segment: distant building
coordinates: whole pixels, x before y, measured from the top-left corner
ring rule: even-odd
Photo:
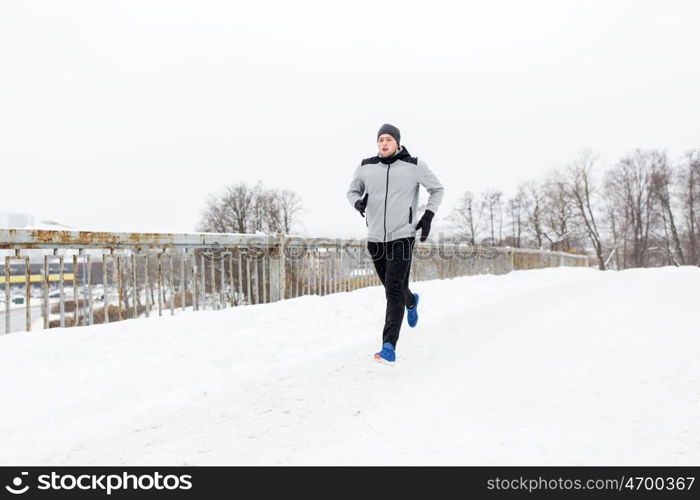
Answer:
[[[34,214],[18,213],[0,212],[0,229],[19,228],[23,228],[27,226],[34,226]]]
[[[26,287],[27,277],[26,263],[21,261],[14,260],[10,264],[10,283],[13,288],[22,288]],[[30,286],[37,288],[43,286],[43,278],[44,263],[30,263],[29,276]],[[60,282],[60,266],[55,257],[52,257],[48,267],[49,281],[49,287],[56,287]],[[94,261],[90,263],[90,271],[91,277],[90,282],[93,284],[103,284],[103,263],[100,261]],[[72,286],[75,275],[72,260],[68,257],[64,260],[63,271],[64,286]],[[87,283],[87,262],[77,262],[76,272],[78,280],[78,284],[83,285]],[[4,290],[6,279],[4,260],[0,265],[0,291]]]

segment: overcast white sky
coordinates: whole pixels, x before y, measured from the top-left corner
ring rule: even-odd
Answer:
[[[2,1],[0,9],[0,211],[26,212],[81,228],[132,231],[193,231],[208,194],[238,180],[294,190],[303,198],[305,233],[322,236],[365,236],[366,226],[344,197],[358,160],[376,154],[376,132],[383,122],[399,126],[404,146],[427,162],[447,189],[437,221],[446,215],[464,190],[479,192],[491,186],[511,195],[519,183],[570,161],[582,147],[595,150],[605,165],[637,147],[666,149],[672,157],[700,144],[700,28],[700,4],[693,1],[356,1],[147,1]]]

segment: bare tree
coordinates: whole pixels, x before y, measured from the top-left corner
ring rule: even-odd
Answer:
[[[461,236],[468,236],[474,244],[480,229],[487,231],[494,244],[506,244],[518,247],[533,246],[542,249],[546,241],[551,250],[580,251],[592,247],[600,270],[693,262],[700,266],[700,148],[687,153],[676,169],[662,150],[637,150],[623,157],[603,175],[599,184],[595,182],[594,173],[598,168],[598,159],[591,151],[584,150],[564,169],[551,171],[544,179],[528,181],[520,185],[515,196],[507,200],[505,210],[508,237],[502,238],[504,210],[502,193],[494,189],[486,189],[477,201],[473,193],[465,192],[450,215],[450,222]]]
[[[226,211],[229,218],[227,227],[231,232],[245,233],[249,231],[249,221],[255,201],[256,192],[244,183],[238,183],[225,188],[225,193],[219,204],[222,205],[222,209]]]
[[[579,155],[568,167],[568,177],[564,187],[566,195],[575,209],[576,215],[581,222],[596,253],[599,269],[605,271],[606,265],[603,250],[602,238],[596,222],[593,205],[597,200],[595,187],[592,180],[592,174],[597,158],[590,150],[584,150]]]
[[[478,223],[477,219],[478,215],[475,211],[475,199],[473,194],[469,191],[465,191],[459,200],[457,204],[452,210],[448,218],[449,221],[456,230],[459,236],[465,237],[469,238],[471,245],[476,245]]]
[[[606,184],[610,187],[607,193],[618,198],[614,202],[615,210],[622,213],[625,219],[624,224],[628,230],[623,241],[623,266],[642,267],[647,264],[651,242],[652,230],[658,219],[658,215],[656,211],[656,197],[653,190],[652,179],[657,163],[656,152],[652,151],[636,150],[635,152],[622,158],[614,168],[607,173]]]
[[[700,149],[695,149],[686,153],[680,167],[678,179],[682,215],[687,231],[686,237],[687,241],[687,252],[689,257],[689,261],[700,267],[700,234],[698,234],[700,227]]]
[[[564,177],[559,170],[553,170],[543,184],[545,203],[543,213],[543,226],[545,230],[543,234],[550,244],[550,250],[554,251],[559,250],[569,249],[573,246],[572,241],[575,231],[573,217],[573,208],[566,194],[564,186]]]
[[[279,207],[280,215],[280,231],[286,234],[291,233],[294,227],[302,210],[301,198],[294,192],[290,190],[283,190],[277,194],[277,206]]]
[[[259,182],[252,188],[243,182],[225,187],[222,195],[210,195],[198,226],[199,231],[249,233],[262,232],[271,233],[282,232],[286,234],[290,233],[298,222],[298,217],[302,210],[301,198],[294,192],[289,190],[280,191],[275,189],[267,189]]]
[[[656,164],[651,178],[653,192],[660,205],[660,211],[662,226],[664,232],[663,236],[659,238],[671,262],[676,265],[685,264],[685,261],[680,238],[673,209],[674,197],[671,192],[671,186],[674,184],[673,179],[673,172],[665,153],[656,153]]]
[[[545,196],[541,185],[536,180],[530,180],[521,186],[520,190],[524,193],[524,205],[526,216],[528,230],[532,234],[536,248],[543,248],[544,233],[543,220],[543,214],[545,203]]]
[[[605,261],[606,269],[610,266],[613,256],[615,269],[623,269],[627,267],[627,246],[629,229],[631,224],[630,210],[626,200],[622,176],[613,174],[612,171],[607,171],[604,178],[603,188],[605,203],[605,211],[610,237],[611,239],[607,246],[612,249]]]
[[[522,234],[524,225],[525,207],[525,198],[526,196],[522,185],[515,196],[509,199],[507,203],[508,209],[508,215],[510,220],[511,230],[511,235],[509,244],[519,249],[522,245]]]
[[[228,215],[225,209],[220,205],[219,200],[215,195],[210,194],[206,202],[206,206],[201,216],[207,220],[206,228],[202,225],[198,226],[198,231],[215,232],[226,232],[228,219]]]
[[[270,212],[269,192],[263,188],[262,184],[259,181],[253,189],[254,195],[250,219],[250,232],[265,232],[269,225],[270,221],[273,217]]]
[[[500,245],[502,241],[502,228],[503,216],[502,197],[503,193],[499,191],[488,189],[481,195],[481,209],[489,228],[492,244]]]

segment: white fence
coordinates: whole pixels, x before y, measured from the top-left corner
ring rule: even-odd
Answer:
[[[0,315],[4,313],[4,332],[31,330],[33,324],[45,328],[90,325],[167,313],[174,314],[176,310],[206,310],[270,302],[311,294],[324,295],[380,284],[364,240],[305,238],[283,235],[256,235],[221,233],[128,233],[0,229],[0,282],[5,291],[0,296]],[[443,279],[476,274],[503,274],[512,270],[562,266],[588,266],[588,259],[584,255],[502,247],[489,247],[428,241],[415,245],[410,281]]]

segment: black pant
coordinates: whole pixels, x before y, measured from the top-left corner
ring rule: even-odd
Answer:
[[[383,343],[389,342],[395,347],[398,340],[400,330],[404,315],[404,307],[414,307],[414,298],[408,286],[415,237],[394,240],[389,242],[368,242],[367,245],[379,278],[384,286],[387,303],[385,321],[383,332]]]

